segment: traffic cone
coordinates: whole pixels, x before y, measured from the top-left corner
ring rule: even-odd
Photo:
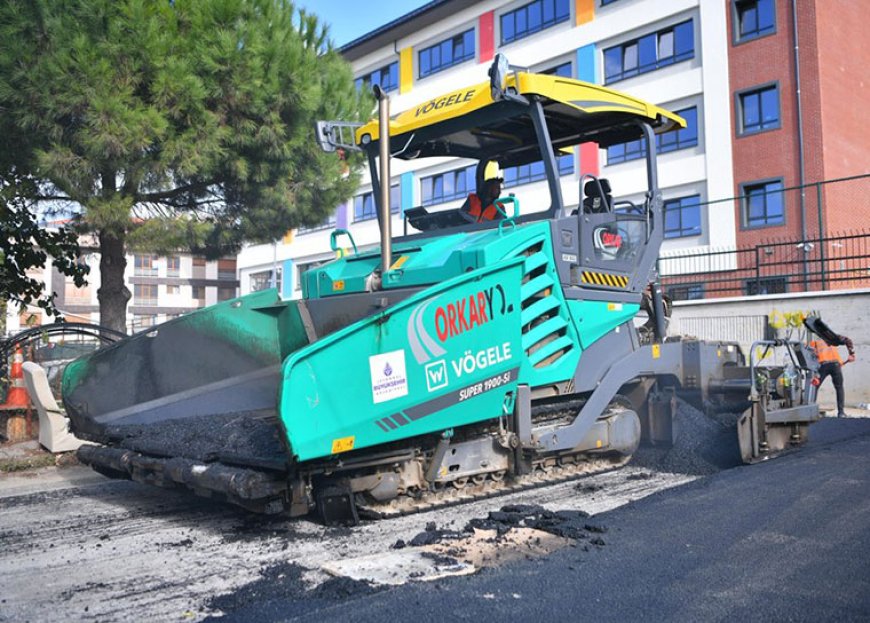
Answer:
[[[23,354],[19,345],[14,353],[10,370],[9,385],[6,402],[0,407],[7,408],[18,407],[25,408],[29,407],[29,398],[24,384],[23,367]]]

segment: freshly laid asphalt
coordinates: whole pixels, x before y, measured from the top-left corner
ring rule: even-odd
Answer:
[[[826,419],[813,426],[810,444],[800,451],[757,465],[730,469],[651,496],[595,518],[607,527],[603,545],[568,548],[543,559],[525,561],[470,576],[409,585],[373,593],[349,587],[342,599],[276,599],[252,603],[227,613],[224,621],[274,621],[293,620],[365,622],[403,620],[417,623],[459,620],[490,621],[870,621],[870,419]]]

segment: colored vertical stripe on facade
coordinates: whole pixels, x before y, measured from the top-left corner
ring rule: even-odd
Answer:
[[[348,227],[349,219],[348,215],[349,213],[349,203],[345,203],[339,205],[337,209],[336,216],[336,228],[342,229],[346,229]]]
[[[597,143],[584,143],[579,146],[580,174],[592,174],[598,176],[600,172],[599,165],[599,148]]]
[[[596,50],[594,44],[589,44],[576,50],[577,68],[577,79],[592,83],[597,83],[596,58]]]
[[[290,298],[294,290],[295,285],[293,282],[295,278],[294,263],[292,259],[288,259],[283,262],[282,273],[282,277],[280,287],[280,293],[283,298]]]
[[[598,82],[596,59],[596,49],[594,44],[590,44],[577,49],[576,54],[577,64],[577,79],[597,84]],[[581,174],[592,174],[597,176],[600,172],[599,159],[599,152],[597,143],[586,143],[579,146],[579,170]]]
[[[594,8],[595,0],[575,0],[575,25],[578,26],[589,22],[594,19]]]
[[[408,92],[411,90],[413,83],[413,47],[408,47],[400,50],[399,67],[400,81],[399,90],[400,94]]]
[[[479,19],[479,49],[480,53],[479,62],[483,63],[492,60],[494,53],[494,11],[490,11],[481,15]]]
[[[401,204],[401,213],[404,216],[406,210],[413,208],[415,204],[414,195],[414,181],[415,177],[413,172],[406,172],[401,175],[400,180]]]

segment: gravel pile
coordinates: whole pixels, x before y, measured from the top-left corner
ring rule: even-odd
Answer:
[[[678,401],[676,412],[677,440],[672,448],[653,447],[642,445],[632,458],[631,465],[648,468],[652,470],[695,475],[707,475],[737,466],[741,464],[737,433],[738,414],[726,413],[707,415],[683,401]]]
[[[422,546],[448,542],[465,538],[476,530],[495,531],[494,540],[499,541],[514,528],[529,528],[576,541],[587,541],[593,545],[603,546],[604,542],[601,535],[607,532],[607,527],[600,522],[590,518],[589,514],[582,511],[551,511],[539,505],[529,504],[512,504],[501,507],[499,511],[490,511],[486,518],[473,518],[466,524],[461,532],[450,530],[439,530],[433,521],[427,524],[425,531],[418,534],[407,543],[400,539],[393,545],[393,549],[401,549],[407,546]]]

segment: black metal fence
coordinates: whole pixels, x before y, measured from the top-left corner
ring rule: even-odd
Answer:
[[[764,238],[764,228],[747,228],[745,217],[752,201],[759,201],[758,195],[747,195],[706,204],[717,210],[732,208],[742,217],[738,238],[759,241],[741,246],[700,251],[691,250],[664,252],[657,263],[665,292],[674,300],[679,300],[861,288],[870,288],[870,174],[779,190],[767,213],[776,219],[778,208],[782,205],[782,219],[790,224],[789,231],[799,230],[794,217],[803,211],[807,235],[796,234],[777,238]],[[768,196],[760,200],[767,203]]]

